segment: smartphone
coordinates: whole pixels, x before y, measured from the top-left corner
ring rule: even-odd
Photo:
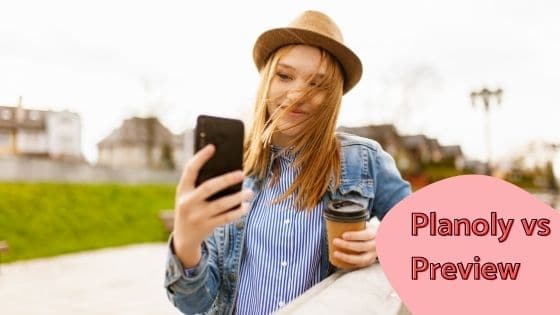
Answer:
[[[194,153],[200,150],[208,144],[213,144],[216,150],[212,158],[200,169],[195,185],[197,186],[209,179],[232,171],[243,169],[243,156],[244,126],[241,120],[203,115],[198,116],[194,136]],[[212,200],[241,191],[242,183],[239,183],[216,193],[206,200]]]

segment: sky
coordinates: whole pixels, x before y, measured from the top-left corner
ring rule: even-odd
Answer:
[[[81,114],[83,151],[90,163],[97,160],[96,144],[129,117],[155,115],[173,132],[178,133],[194,126],[197,114],[206,114],[245,119],[250,115],[259,77],[252,60],[252,48],[257,37],[267,29],[285,26],[304,10],[311,9],[322,11],[332,17],[342,30],[345,42],[362,60],[364,72],[361,82],[344,97],[338,124],[346,126],[369,124],[394,123],[401,134],[423,133],[447,145],[459,144],[468,158],[486,159],[484,112],[480,102],[473,107],[469,94],[485,87],[504,91],[501,105],[492,100],[490,113],[493,160],[504,159],[520,153],[528,142],[536,140],[560,143],[560,125],[556,114],[560,101],[556,89],[560,79],[560,3],[553,1],[321,1],[87,1],[0,1],[0,105],[15,105],[19,96],[23,96],[23,105],[28,108],[72,111]]]

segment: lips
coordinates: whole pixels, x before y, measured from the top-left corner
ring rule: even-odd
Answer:
[[[296,114],[308,114],[306,112],[295,110],[296,111],[291,111],[291,113]]]
[[[291,114],[305,115],[308,114],[307,112],[297,109],[293,110],[288,112]],[[279,107],[283,109],[287,108],[284,106]]]

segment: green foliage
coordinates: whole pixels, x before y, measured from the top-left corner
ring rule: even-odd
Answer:
[[[558,183],[553,171],[552,162],[548,161],[545,166],[538,166],[531,169],[524,169],[518,166],[512,169],[506,176],[506,180],[518,186],[528,190],[546,190],[555,192],[559,191]]]
[[[159,210],[173,208],[175,187],[171,185],[142,185],[94,184],[30,183],[0,183],[0,240],[7,240],[11,249],[2,255],[2,262],[48,256],[78,251],[143,242],[164,241],[168,235],[158,217]]]
[[[423,165],[422,169],[424,174],[428,176],[430,182],[435,182],[447,178],[464,174],[466,174],[455,168],[454,164],[446,162],[444,163],[427,163]]]
[[[505,180],[517,186],[526,190],[536,190],[539,188],[535,186],[534,182],[535,182],[534,178],[535,176],[529,172],[523,172],[518,170],[514,170],[505,175]]]

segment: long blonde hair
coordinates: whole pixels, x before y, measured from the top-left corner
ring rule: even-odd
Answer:
[[[262,180],[267,176],[266,172],[271,159],[271,147],[272,135],[279,129],[278,118],[293,107],[304,98],[312,97],[321,90],[326,91],[324,99],[318,110],[305,121],[302,131],[293,137],[290,148],[295,154],[294,165],[299,171],[295,180],[286,192],[273,202],[280,202],[288,198],[295,192],[296,209],[301,210],[310,210],[314,208],[328,189],[332,178],[336,189],[339,185],[340,169],[340,146],[335,135],[336,122],[341,104],[343,89],[343,75],[340,65],[330,54],[321,49],[321,63],[326,62],[326,72],[323,78],[316,87],[306,88],[301,97],[282,110],[277,110],[270,116],[266,105],[271,101],[268,96],[271,82],[275,75],[278,62],[294,45],[279,48],[269,59],[261,71],[261,77],[254,108],[254,117],[245,142],[244,167],[245,174]],[[272,185],[277,182],[279,171],[278,164],[274,164]]]

